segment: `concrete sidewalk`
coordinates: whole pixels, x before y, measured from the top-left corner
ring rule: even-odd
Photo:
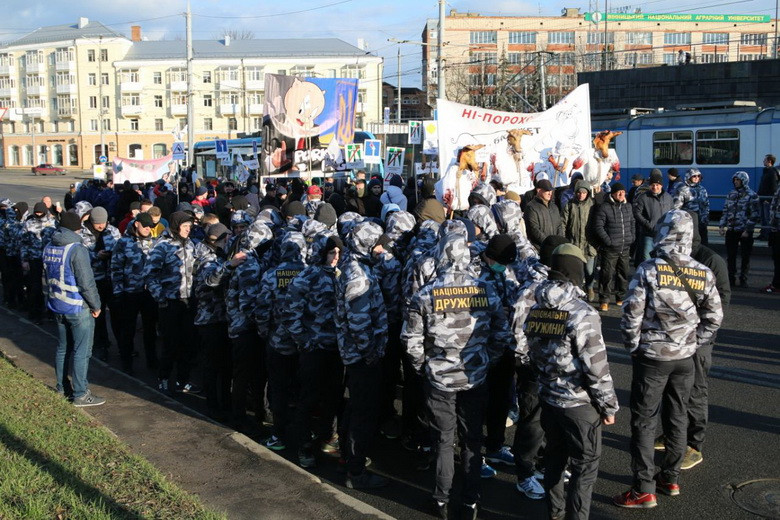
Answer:
[[[105,406],[84,409],[103,424],[136,453],[147,459],[171,480],[189,492],[198,495],[209,508],[225,513],[231,519],[305,519],[309,518],[326,519],[392,518],[384,513],[344,493],[268,450],[242,434],[216,423],[143,383],[92,357],[89,374],[90,386],[94,393],[108,400]],[[0,349],[15,365],[52,388],[54,381],[53,363],[57,340],[53,325],[38,326],[0,306]]]

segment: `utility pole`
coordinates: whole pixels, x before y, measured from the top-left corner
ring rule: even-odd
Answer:
[[[444,33],[445,27],[444,28],[445,20],[445,0],[439,0],[438,42],[437,49],[438,92],[436,96],[440,99],[446,99],[445,88],[445,77],[443,67],[443,59],[442,54]]]
[[[31,130],[32,152],[32,166],[37,166],[39,157],[36,149],[35,140],[35,118],[33,113],[30,114],[31,122]]]
[[[778,44],[778,11],[780,7],[780,0],[776,0],[775,18],[775,22],[774,24],[775,28],[773,52],[773,58],[777,60],[778,54],[778,50],[777,52]]]
[[[99,38],[98,57],[97,55],[99,71],[99,102],[98,100],[99,115],[100,148],[100,153],[99,157],[105,155],[104,134],[103,103],[103,91],[102,68],[102,34]]]
[[[187,10],[185,15],[186,23],[186,44],[187,74],[187,145],[188,155],[187,168],[194,163],[194,107],[193,80],[193,58],[192,35],[192,26],[190,5],[190,1],[188,0],[187,5]]]
[[[607,70],[607,38],[608,32],[607,34],[608,22],[608,6],[607,4],[608,0],[605,0],[604,25],[604,42],[602,62],[602,70],[605,71]]]
[[[401,122],[401,114],[402,96],[401,73],[401,49],[399,44],[397,54],[397,113],[396,122],[399,123]]]
[[[540,75],[541,97],[541,111],[545,111],[547,107],[546,96],[545,71],[545,63],[543,60],[543,53],[540,53],[539,56]]]

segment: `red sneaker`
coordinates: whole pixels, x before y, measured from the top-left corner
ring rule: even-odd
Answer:
[[[624,493],[613,497],[613,503],[619,507],[630,508],[651,508],[656,507],[657,503],[656,495],[651,493],[637,493],[633,488]]]
[[[656,483],[656,491],[665,495],[670,496],[676,496],[680,495],[680,488],[679,484],[675,483],[666,482],[663,477],[660,473],[655,477]]]

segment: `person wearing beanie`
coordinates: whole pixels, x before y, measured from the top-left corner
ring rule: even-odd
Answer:
[[[315,462],[312,456],[313,452],[335,453],[338,448],[338,437],[334,428],[335,420],[343,403],[344,387],[344,366],[339,355],[336,323],[337,295],[336,289],[339,272],[338,265],[345,246],[338,236],[319,235],[315,239],[310,265],[291,281],[288,287],[287,303],[282,316],[282,325],[289,333],[295,342],[299,353],[298,379],[300,387],[294,420],[294,430],[299,448],[299,463],[305,467],[311,467]]]
[[[331,204],[327,203],[321,203],[317,208],[314,217],[315,220],[320,222],[324,224],[328,229],[333,230],[338,218],[335,210]]]
[[[43,202],[39,202],[34,205],[32,218],[28,218],[23,224],[20,237],[21,241],[20,254],[21,265],[25,276],[28,298],[28,313],[30,320],[36,323],[40,323],[42,319],[44,302],[42,288],[43,263],[42,259],[44,246],[50,241],[52,235],[55,231],[57,222]]]
[[[117,227],[120,233],[123,236],[128,226],[136,217],[140,212],[140,201],[133,201],[129,206],[129,210],[127,214],[123,218],[120,222]]]
[[[593,288],[595,275],[595,267],[597,251],[592,243],[589,234],[589,225],[591,221],[591,215],[595,210],[588,183],[581,179],[575,182],[573,196],[563,208],[562,215],[564,234],[571,242],[582,250],[587,257],[585,284],[584,289],[590,302],[595,299],[595,293]],[[621,183],[616,183],[613,187],[612,193],[615,193],[615,187]],[[630,206],[628,209],[630,214]]]
[[[392,175],[388,184],[384,192],[380,195],[380,200],[384,205],[391,204],[397,205],[401,211],[406,211],[408,206],[408,202],[403,190],[403,178],[399,175]]]
[[[192,337],[192,317],[189,308],[195,259],[195,246],[189,237],[193,223],[193,216],[186,212],[172,212],[169,221],[169,228],[165,234],[159,238],[149,254],[147,284],[149,292],[159,308],[159,318],[162,325],[163,347],[158,369],[158,390],[164,393],[171,393],[178,389],[184,392],[194,392],[198,389],[190,382],[190,373],[194,355],[194,341]]]
[[[365,216],[368,217],[380,218],[383,204],[381,200],[381,196],[383,193],[383,183],[381,179],[371,179],[368,184],[368,186],[362,198],[365,209]]]
[[[634,201],[638,193],[648,187],[644,186],[645,178],[641,174],[637,173],[632,176],[631,181],[632,185],[627,194],[627,199],[629,204],[633,204]]]
[[[749,177],[747,172],[739,171],[732,176],[733,189],[729,193],[726,199],[719,224],[719,232],[721,236],[725,236],[725,241],[730,282],[732,286],[736,286],[737,272],[737,255],[741,248],[741,262],[739,276],[740,287],[748,287],[747,279],[750,267],[750,259],[754,240],[753,236],[755,227],[760,225],[760,200],[757,194],[749,187]]]
[[[667,172],[668,182],[668,186],[667,191],[673,198],[677,196],[680,188],[686,183],[681,179],[679,171],[677,168],[669,168]]]
[[[299,201],[292,201],[282,206],[282,212],[284,216],[288,221],[297,216],[301,215],[305,215],[306,211],[304,205]]]
[[[649,258],[653,247],[653,241],[656,225],[673,206],[673,198],[663,190],[663,176],[659,169],[653,169],[650,173],[647,190],[637,194],[633,206],[633,212],[636,223],[636,250],[635,265],[637,266]]]
[[[107,361],[110,342],[108,332],[106,307],[112,299],[112,285],[110,275],[110,263],[113,249],[121,237],[120,230],[108,223],[108,211],[100,206],[96,206],[90,211],[88,219],[84,222],[81,232],[82,244],[88,249],[95,282],[97,286],[102,304],[101,315],[95,320],[93,350],[102,361]],[[120,337],[119,328],[118,309],[111,305],[110,323],[115,339]]]
[[[204,212],[211,212],[211,205],[208,198],[208,190],[205,186],[201,186],[196,190],[194,199],[191,202],[192,205],[196,205],[202,207],[204,210]]]
[[[615,183],[606,201],[594,210],[593,223],[593,232],[598,243],[601,272],[599,278],[599,310],[604,312],[609,310],[609,300],[614,296],[616,305],[620,306],[628,286],[630,254],[631,247],[634,242],[636,225],[633,217],[634,211],[627,202],[625,187],[620,183]]]
[[[536,181],[536,195],[527,205],[524,216],[529,240],[536,249],[540,250],[542,244],[547,237],[553,235],[558,235],[563,236],[563,229],[559,207],[553,201],[553,187],[550,181],[546,179],[542,179]]]
[[[585,294],[580,287],[584,279],[585,255],[574,244],[561,244],[552,252],[549,279],[541,283],[535,291],[537,304],[531,308],[518,339],[518,356],[522,363],[533,368],[538,377],[539,398],[541,402],[541,424],[547,440],[544,461],[544,491],[547,495],[551,518],[588,518],[593,488],[597,477],[601,448],[601,426],[614,424],[619,407],[612,380],[599,314],[585,300]],[[564,472],[568,466],[571,474],[564,498]],[[571,355],[560,356],[561,351]]]
[[[76,407],[98,406],[105,403],[105,399],[92,394],[88,382],[88,368],[91,355],[95,320],[101,313],[101,302],[91,269],[88,250],[81,244],[81,238],[76,232],[81,230],[81,218],[74,212],[65,212],[62,216],[59,229],[53,233],[43,252],[42,269],[46,274],[46,306],[55,316],[59,337],[55,357],[56,391],[70,399]],[[65,395],[70,387],[73,395]],[[68,373],[73,375],[68,384]]]
[[[445,207],[435,196],[435,189],[436,181],[433,177],[427,176],[423,179],[420,192],[421,198],[413,213],[418,223],[428,220],[432,220],[440,225],[447,217]]]
[[[625,348],[630,352],[632,365],[631,406],[631,434],[630,448],[633,479],[631,489],[612,498],[617,506],[631,508],[647,508],[656,506],[656,492],[674,496],[680,493],[679,477],[682,464],[692,466],[702,462],[701,453],[691,448],[686,449],[688,424],[687,403],[695,379],[696,352],[713,340],[723,320],[722,304],[717,289],[716,280],[711,270],[691,257],[694,221],[687,211],[673,210],[666,213],[659,224],[654,240],[653,257],[640,265],[631,281],[623,307],[623,314],[620,324]],[[664,402],[663,428],[665,437],[665,450],[660,464],[656,465],[654,448],[660,408]]]

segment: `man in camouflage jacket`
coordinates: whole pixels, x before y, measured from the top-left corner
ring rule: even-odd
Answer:
[[[741,266],[739,278],[741,286],[746,287],[754,238],[753,235],[755,227],[760,221],[759,197],[749,186],[749,175],[743,171],[737,171],[732,178],[734,188],[728,195],[724,207],[719,225],[719,231],[721,235],[725,235],[728,268],[731,285],[735,285],[737,270],[736,264],[738,251],[741,246]]]
[[[583,281],[586,258],[580,249],[571,244],[562,244],[553,253],[548,281],[541,282],[535,290],[536,304],[529,311],[522,333],[528,342],[519,348],[523,356],[527,344],[527,352],[539,382],[539,398],[542,403],[541,424],[546,436],[544,486],[552,518],[588,518],[593,486],[596,482],[601,451],[601,424],[613,424],[618,405],[611,376],[598,313],[585,300],[586,295],[580,288]],[[564,472],[568,463],[571,472],[567,497],[564,501]]]
[[[383,486],[387,483],[383,478],[365,471],[365,458],[377,426],[382,370],[381,360],[384,356],[388,331],[387,314],[378,277],[375,272],[376,256],[384,251],[378,243],[383,231],[379,225],[369,220],[365,220],[356,224],[346,237],[347,252],[341,264],[342,273],[338,280],[337,332],[339,351],[346,368],[350,398],[344,427],[346,443],[342,443],[342,448],[346,447],[346,458],[348,471],[347,486],[355,488],[367,488]]]
[[[56,219],[52,216],[43,202],[39,202],[34,205],[33,215],[24,222],[21,233],[20,257],[22,268],[27,277],[29,318],[35,322],[40,322],[42,317],[44,300],[42,283],[43,269],[42,255],[44,247],[48,244],[56,228]]]
[[[424,374],[427,403],[432,416],[432,425],[438,450],[436,464],[437,479],[433,495],[441,512],[446,510],[454,472],[454,436],[457,423],[462,446],[461,459],[466,474],[463,495],[467,518],[475,517],[480,488],[482,429],[487,401],[487,387],[485,383],[490,365],[496,362],[511,346],[513,340],[501,300],[491,285],[476,278],[469,273],[470,256],[466,240],[461,233],[454,232],[446,235],[439,241],[436,258],[438,267],[435,279],[414,295],[410,304],[402,334],[412,365],[418,373]]]
[[[5,225],[3,231],[3,236],[6,249],[9,276],[7,280],[3,280],[4,289],[8,286],[8,301],[10,309],[16,308],[22,304],[24,300],[24,278],[20,255],[21,251],[21,239],[24,223],[28,216],[28,204],[24,201],[16,203],[13,207],[14,214],[13,219],[9,219]]]
[[[169,218],[169,227],[153,246],[148,258],[147,287],[152,297],[158,306],[163,336],[163,345],[158,374],[158,389],[164,393],[173,392],[177,386],[184,390],[189,391],[193,388],[189,380],[194,353],[194,342],[192,336],[192,316],[190,305],[192,291],[195,254],[194,245],[189,236],[193,223],[193,218],[190,213],[177,211],[172,213]],[[173,382],[169,382],[175,365],[178,377]]]
[[[690,257],[694,223],[690,214],[682,210],[673,210],[666,213],[659,224],[654,243],[653,258],[641,263],[629,286],[628,296],[624,302],[621,324],[624,345],[632,353],[633,371],[631,394],[631,451],[634,480],[631,490],[613,498],[616,504],[623,507],[655,507],[657,491],[666,494],[679,494],[679,473],[686,447],[687,429],[686,405],[694,380],[694,354],[699,347],[707,345],[719,328],[723,317],[721,303],[712,271]],[[664,425],[665,451],[660,473],[656,475],[654,459],[654,441],[659,407],[663,399],[669,423]]]

